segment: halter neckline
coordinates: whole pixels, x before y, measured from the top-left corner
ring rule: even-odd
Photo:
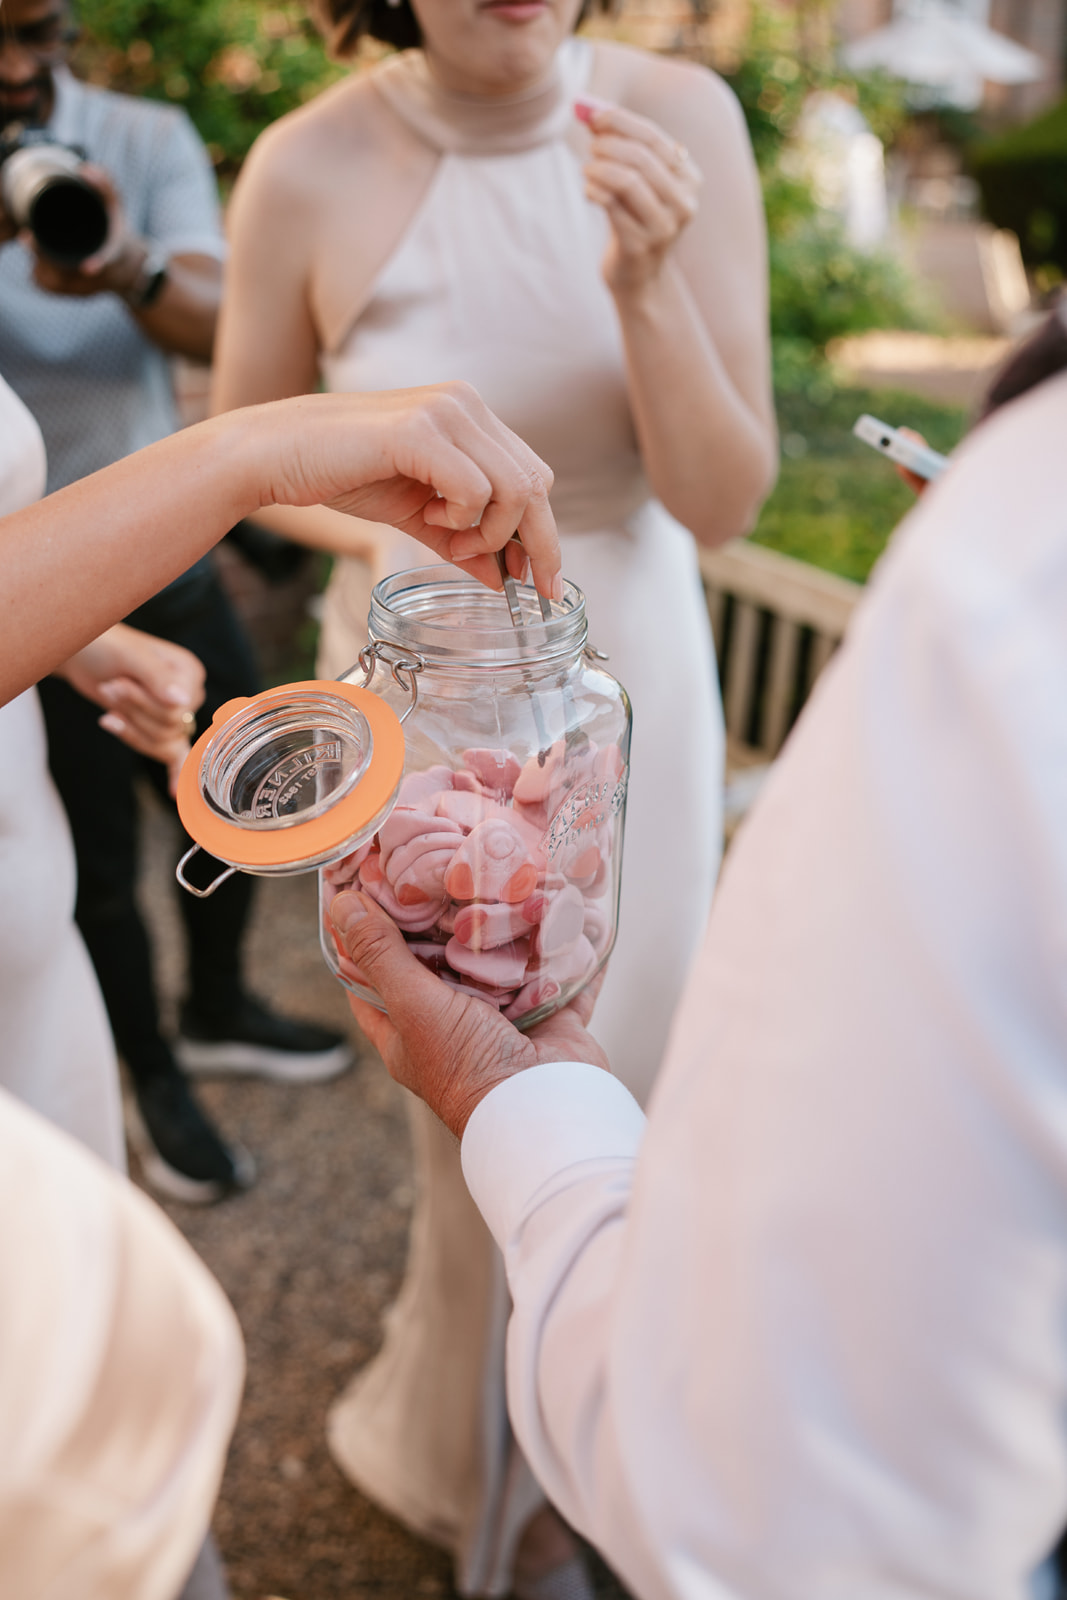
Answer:
[[[592,49],[585,40],[570,37],[557,51],[550,73],[542,82],[517,94],[493,98],[454,93],[442,87],[432,75],[422,50],[409,50],[388,59],[374,73],[373,83],[394,110],[426,141],[443,152],[471,155],[494,155],[520,152],[565,136],[574,121],[573,100],[586,86]]]

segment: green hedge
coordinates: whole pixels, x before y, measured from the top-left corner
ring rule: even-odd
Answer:
[[[73,61],[79,74],[107,87],[180,105],[191,115],[223,180],[232,178],[256,136],[272,121],[312,97],[344,70],[331,62],[301,0],[279,0],[274,5],[260,0],[77,0],[77,17],[83,33]]]
[[[986,214],[996,225],[1014,230],[1019,237],[1025,259],[1035,267],[1051,263],[1067,274],[1067,98],[1031,123],[971,149],[969,164],[981,190]]]
[[[915,504],[915,498],[888,463],[851,434],[852,424],[861,412],[869,412],[892,424],[914,426],[938,451],[951,452],[965,432],[968,415],[960,408],[946,407],[905,393],[836,386],[830,381],[820,392],[778,392],[777,405],[783,456],[777,486],[763,508],[753,537],[756,542],[855,581],[864,582],[897,524]]]

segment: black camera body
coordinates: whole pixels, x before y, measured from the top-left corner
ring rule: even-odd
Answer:
[[[8,215],[17,226],[31,231],[41,252],[59,265],[76,267],[99,250],[107,239],[109,220],[106,200],[99,190],[80,174],[86,152],[55,140],[46,130],[11,124],[0,138],[0,198]]]

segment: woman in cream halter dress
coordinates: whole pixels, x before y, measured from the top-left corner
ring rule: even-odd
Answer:
[[[564,574],[585,592],[590,638],[632,697],[634,719],[619,935],[592,1024],[618,1075],[644,1102],[663,1052],[672,1013],[705,923],[720,856],[723,729],[714,662],[693,537],[652,494],[639,454],[618,311],[601,269],[612,231],[604,209],[587,198],[583,171],[591,139],[574,115],[605,49],[617,65],[652,58],[567,37],[535,87],[491,98],[445,91],[419,50],[406,51],[329,94],[265,135],[239,184],[231,214],[232,278],[216,356],[216,403],[226,407],[274,397],[299,379],[305,356],[271,365],[271,328],[279,348],[312,309],[321,381],[332,391],[371,391],[464,379],[554,470],[551,504],[562,536]],[[504,1390],[504,1345],[509,1306],[502,1260],[466,1190],[454,1141],[417,1100],[408,1101],[418,1180],[407,1276],[387,1320],[383,1348],[332,1409],[328,1434],[335,1459],[361,1490],[416,1531],[454,1551],[459,1592],[494,1596],[509,1593],[516,1543],[543,1499],[509,1431]],[[396,184],[380,183],[365,213],[388,243],[368,271],[355,233],[346,311],[331,337],[311,254],[302,291],[280,279],[273,303],[265,283],[289,256],[298,229],[314,230],[318,199],[305,197],[318,156],[344,129],[346,89],[373,98],[374,150],[412,148],[422,177],[406,210],[396,198],[413,163],[400,163]],[[340,557],[324,600],[319,675],[336,677],[350,667],[366,638],[366,567]],[[427,563],[426,549],[397,532],[380,533],[374,577]],[[755,300],[755,346],[763,335],[760,242],[745,292]],[[264,237],[295,206],[274,240]],[[694,72],[663,62],[667,75]]]
[[[598,268],[607,242],[608,220],[584,198],[580,166],[567,138],[575,124],[573,101],[586,87],[591,46],[575,38],[561,50],[558,88],[517,105],[469,108],[436,88],[418,52],[394,57],[377,74],[377,86],[394,110],[442,153],[432,187],[341,348],[322,358],[322,378],[331,391],[369,391],[463,378],[555,471],[551,503],[562,537],[564,575],[585,593],[591,640],[631,695],[634,718],[619,934],[592,1025],[616,1072],[644,1102],[664,1048],[669,1021],[707,917],[720,849],[723,728],[712,647],[692,536],[649,496],[630,417],[617,315]],[[476,1541],[518,1531],[540,1497],[524,1497],[507,1430],[503,1385],[504,1333],[508,1303],[500,1257],[465,1190],[455,1143],[420,1103],[411,1103],[421,1187],[405,1287],[390,1317],[385,1349],[332,1411],[329,1436],[336,1459],[369,1495],[401,1510],[405,1522],[454,1544],[454,1532],[482,1496],[518,1495],[512,1515],[478,1517]],[[350,666],[365,639],[365,597],[341,560],[326,594],[319,675],[336,676]],[[496,1447],[501,1461],[472,1495],[477,1456],[457,1471],[457,1449],[477,1411],[482,1411],[482,1461]],[[399,533],[383,537],[376,576],[426,564],[426,549]],[[505,1580],[490,1548],[470,1551],[469,1592],[492,1593]]]

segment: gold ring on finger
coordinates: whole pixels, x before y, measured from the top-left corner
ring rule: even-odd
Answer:
[[[191,735],[195,731],[196,723],[195,714],[191,711],[186,710],[183,714],[181,719],[183,730],[187,735]]]

